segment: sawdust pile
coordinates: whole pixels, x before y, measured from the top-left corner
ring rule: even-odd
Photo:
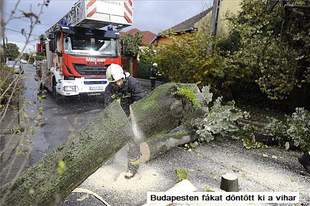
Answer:
[[[134,193],[139,193],[147,191],[157,191],[159,187],[166,186],[164,176],[159,173],[155,169],[141,165],[140,166],[139,171],[134,177],[130,179],[126,179],[124,176],[126,172],[116,169],[111,166],[106,166],[99,169],[92,175],[87,179],[85,183],[97,189],[104,188],[111,191],[129,193],[127,192]]]

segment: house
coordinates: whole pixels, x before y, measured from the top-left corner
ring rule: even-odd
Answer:
[[[139,32],[142,33],[142,45],[140,49],[143,49],[144,46],[150,45],[152,41],[156,38],[156,34],[153,33],[149,31],[141,31],[135,28],[132,29],[125,32],[120,32],[121,37],[122,36],[128,34],[135,34]],[[138,75],[138,61],[139,57],[133,59],[132,63],[133,63],[132,67],[132,71],[130,71],[130,68],[128,60],[126,57],[122,57],[122,65],[123,67],[126,71],[130,72],[133,77],[137,77]]]
[[[139,32],[142,33],[142,44],[143,46],[150,45],[152,41],[153,41],[156,36],[157,35],[149,31],[141,31],[135,28],[133,28],[128,31],[124,32],[120,32],[120,35],[133,34],[135,34]]]
[[[210,8],[206,10],[182,22],[160,33],[152,43],[152,44],[157,45],[170,43],[171,39],[162,35],[166,33],[173,32],[175,33],[175,35],[181,36],[185,33],[186,33],[194,31],[200,31],[204,32],[204,30],[210,22],[212,12],[212,8]]]
[[[171,32],[171,31],[175,33],[175,35],[181,36],[185,33],[195,31],[199,31],[205,33],[212,33],[217,36],[225,36],[228,32],[227,25],[227,21],[225,20],[225,16],[227,12],[237,13],[240,9],[240,2],[243,0],[233,0],[235,1],[227,0],[213,0],[213,6],[190,18],[162,32],[155,38],[152,44],[157,45],[170,43],[172,40],[162,35],[163,34]]]
[[[235,1],[229,0],[213,0],[212,15],[210,25],[210,31],[216,36],[226,36],[228,33],[228,28],[227,21],[225,17],[226,13],[231,13],[236,14],[241,9],[240,4],[243,0],[233,0]]]

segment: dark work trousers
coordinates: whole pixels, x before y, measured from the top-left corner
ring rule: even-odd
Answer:
[[[127,153],[128,157],[128,166],[126,178],[130,178],[134,176],[137,172],[139,168],[140,150],[140,144],[139,137],[134,136],[137,135],[138,131],[133,122],[131,118],[130,119],[133,129],[135,135],[129,140],[128,144],[128,148],[129,148]]]
[[[156,79],[152,79],[151,77],[151,88],[154,89],[156,84]]]
[[[140,152],[139,143],[133,140],[130,140],[128,144],[129,148],[127,155],[128,155],[128,166],[127,173],[128,171],[128,176],[125,176],[129,178],[130,178],[134,176],[137,172],[139,168],[139,164]]]

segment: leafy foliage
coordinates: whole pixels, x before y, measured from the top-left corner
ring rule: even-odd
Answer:
[[[142,44],[142,33],[138,32],[134,34],[128,34],[121,36],[121,40],[122,39],[126,41],[126,51],[125,55],[128,57],[136,57],[138,54],[139,50],[139,46],[143,45]]]
[[[6,46],[6,57],[11,60],[15,60],[19,55],[20,54],[19,49],[17,45],[13,43],[7,43]]]
[[[227,42],[222,42],[221,49],[226,50],[227,62],[228,68],[235,73],[237,79],[241,79],[244,81],[256,82],[262,91],[267,94],[269,98],[275,100],[284,99],[292,92],[294,88],[303,86],[302,83],[309,83],[310,66],[310,51],[309,53],[310,41],[309,32],[310,12],[309,8],[310,2],[303,0],[292,1],[246,0],[241,3],[242,11],[237,15],[229,17],[230,22],[231,34]],[[230,39],[232,44],[227,43]],[[239,47],[232,49],[232,46]]]
[[[201,108],[201,105],[197,99],[197,97],[194,92],[193,89],[189,88],[182,87],[178,87],[178,94],[179,94],[185,97],[193,103],[193,105],[197,108]]]
[[[188,169],[182,168],[176,168],[178,169],[174,169],[174,172],[178,175],[178,179],[177,182],[181,182],[181,181],[189,178],[189,176],[187,170]]]
[[[13,102],[17,102],[18,98],[18,95],[13,94],[16,93],[22,89],[21,78],[18,77],[20,76],[13,75],[13,72],[5,65],[1,65],[0,72],[0,86],[1,84],[0,91],[0,108],[7,106]]]
[[[249,116],[245,112],[243,113],[238,109],[234,106],[234,102],[232,101],[225,105],[222,104],[222,97],[218,97],[215,101],[213,105],[210,109],[210,111],[206,112],[203,118],[199,118],[195,120],[194,124],[197,128],[196,132],[199,136],[199,141],[204,141],[208,142],[214,139],[215,135],[225,136],[231,133],[238,131],[239,129],[236,124],[236,121],[240,118]],[[203,95],[209,99],[213,95],[207,94],[208,88],[204,89]]]
[[[144,50],[142,55],[145,61],[150,65],[155,62],[158,64],[158,70],[163,76],[167,76],[170,80],[174,82],[197,83],[201,87],[208,84],[216,91],[224,80],[227,73],[224,66],[225,62],[221,56],[213,52],[212,46],[211,46],[215,39],[209,35],[205,35],[198,32],[193,32],[189,33],[185,33],[180,36],[172,34],[166,35],[166,37],[170,38],[172,42],[168,44],[162,44],[155,48],[151,46],[148,50]]]
[[[263,144],[264,143],[258,142],[253,138],[254,139],[244,138],[243,137],[242,141],[244,148],[249,149],[264,148],[268,148],[268,146]]]
[[[310,112],[306,110],[303,108],[296,108],[296,111],[290,116],[286,116],[286,120],[284,121],[279,120],[274,118],[263,128],[263,133],[267,134],[268,135],[276,137],[278,139],[286,141],[293,141],[295,146],[300,146],[301,150],[302,150],[306,152],[310,151]]]
[[[128,60],[129,71],[131,74],[132,76],[133,74],[133,70],[132,59],[136,57],[138,55],[140,48],[138,47],[142,45],[142,33],[138,32],[134,34],[127,34],[123,36],[121,36],[121,40],[122,39],[126,41],[126,45],[125,56],[128,57],[129,61]]]

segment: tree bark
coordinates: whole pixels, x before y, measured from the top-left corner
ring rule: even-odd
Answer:
[[[141,151],[140,162],[144,163],[158,156],[179,145],[191,142],[197,139],[196,136],[191,135],[189,130],[182,126],[177,128],[166,134],[160,134],[153,137],[153,138],[141,143],[140,144],[140,153]]]
[[[191,127],[191,120],[198,117],[204,113],[202,109],[205,104],[204,98],[195,84],[184,84],[168,83],[170,84],[165,84],[158,87],[149,95],[143,99],[135,103],[131,107],[131,114],[134,131],[138,131],[140,138],[136,138],[141,141],[140,148],[141,155],[140,158],[140,162],[146,162],[158,156],[179,145],[193,141],[198,138],[190,134],[192,130]],[[186,88],[192,93],[192,97],[195,96],[196,101],[200,103],[200,108],[197,108],[193,102],[194,100],[182,95],[178,91],[179,88]]]
[[[229,173],[224,174],[226,175],[222,175],[220,188],[225,191],[228,192],[237,192],[239,191],[238,182],[238,177],[236,175]]]
[[[0,205],[55,205],[65,198],[75,188],[100,167],[128,142],[133,136],[131,125],[124,112],[117,102],[113,102],[109,107],[101,112],[97,117],[78,132],[69,136],[67,141],[52,151],[20,175],[14,183],[8,184],[0,188]]]
[[[21,174],[15,182],[6,185],[0,188],[0,205],[53,205],[57,204],[62,200],[75,188],[113,156],[137,134],[137,130],[142,133],[140,141],[144,141],[159,137],[156,135],[166,133],[182,124],[186,125],[194,118],[203,113],[201,109],[195,107],[191,99],[178,93],[178,88],[186,88],[190,90],[190,94],[194,94],[195,99],[203,105],[203,98],[199,90],[195,84],[177,84],[171,83],[157,87],[154,91],[144,98],[134,103],[131,108],[132,113],[131,116],[133,126],[138,126],[134,131],[131,125],[123,110],[116,101],[104,110],[93,120],[78,132],[69,136],[67,141],[49,153],[38,162]],[[172,143],[169,148],[174,147]]]
[[[182,124],[188,126],[191,120],[203,114],[203,110],[200,108],[196,108],[192,102],[188,98],[183,96],[178,93],[178,88],[186,88],[190,89],[195,96],[197,101],[201,104],[202,107],[205,106],[204,99],[198,88],[195,84],[184,84],[168,83],[158,87],[151,93],[147,96],[131,105],[131,117],[133,125],[135,125],[141,134],[140,142],[155,138],[157,134],[164,134],[177,127]]]

